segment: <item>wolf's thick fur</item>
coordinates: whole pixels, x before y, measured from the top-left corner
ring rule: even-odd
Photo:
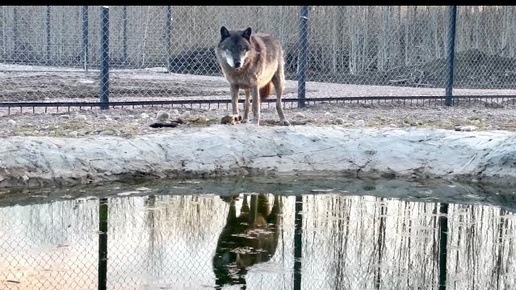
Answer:
[[[217,58],[223,72],[230,85],[230,89],[232,100],[232,107],[234,116],[239,114],[238,103],[238,94],[240,89],[244,89],[246,98],[245,100],[243,122],[249,122],[250,96],[252,96],[253,120],[253,124],[259,124],[261,111],[260,106],[261,101],[266,99],[274,86],[276,94],[276,107],[279,117],[281,123],[285,125],[291,125],[285,117],[282,106],[281,100],[285,83],[283,50],[278,40],[270,35],[259,33],[253,33],[250,27],[244,30],[229,30],[223,26],[220,28],[221,39],[216,49]]]
[[[225,225],[220,234],[213,259],[213,267],[216,278],[217,289],[222,288],[226,284],[241,284],[245,287],[246,281],[245,277],[249,267],[256,264],[269,261],[275,253],[278,243],[281,222],[282,208],[282,204],[281,199],[278,195],[274,195],[274,201],[271,209],[267,195],[263,194],[251,196],[250,207],[247,200],[249,196],[245,195],[238,217],[236,212],[235,197],[226,197],[222,198],[230,205]]]

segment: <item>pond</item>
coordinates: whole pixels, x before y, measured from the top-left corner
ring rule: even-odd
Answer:
[[[319,289],[516,289],[516,200],[514,190],[507,188],[484,187],[478,184],[461,184],[438,180],[415,181],[401,180],[371,180],[315,177],[314,178],[251,178],[177,181],[165,180],[127,184],[116,183],[99,186],[0,193],[0,289],[215,289]]]

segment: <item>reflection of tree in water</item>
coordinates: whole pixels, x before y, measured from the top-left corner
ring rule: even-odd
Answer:
[[[159,271],[156,269],[163,268],[165,264],[164,262],[166,255],[164,248],[160,247],[160,243],[164,240],[163,231],[160,231],[159,217],[156,213],[156,195],[150,195],[145,199],[144,204],[146,209],[144,221],[146,229],[148,233],[148,245],[144,263],[148,266],[149,272],[157,276],[159,275]]]
[[[315,249],[304,252],[303,259],[320,266],[316,271],[305,267],[303,275],[305,284],[314,283],[313,276],[318,275],[324,277],[332,289],[440,289],[491,289],[516,289],[514,275],[507,274],[515,272],[514,252],[516,239],[511,234],[515,229],[515,213],[489,205],[421,202],[408,201],[370,196],[342,196],[341,195],[303,195],[304,210],[303,218],[310,222],[304,224],[303,249]],[[316,231],[318,236],[310,234]]]
[[[245,276],[249,267],[258,263],[269,261],[274,254],[276,250],[278,242],[281,210],[281,204],[280,197],[275,195],[273,204],[271,209],[267,195],[263,194],[251,196],[250,207],[248,203],[248,196],[244,195],[244,199],[241,208],[240,213],[237,217],[235,202],[236,197],[224,198],[230,204],[230,208],[227,217],[226,223],[219,237],[213,262],[214,271],[216,276],[216,283],[219,288],[226,284],[240,284],[245,288]]]
[[[132,222],[134,229],[126,229],[127,224],[120,220],[116,225],[120,228],[119,232],[126,230],[134,231],[136,250],[132,253],[124,254],[123,258],[136,260],[139,266],[143,268],[152,277],[167,277],[174,268],[174,263],[184,263],[188,259],[196,260],[200,257],[211,258],[211,250],[203,246],[208,243],[213,244],[213,234],[212,229],[222,227],[223,223],[220,219],[226,214],[213,209],[217,208],[220,202],[212,197],[204,197],[197,195],[155,195],[151,194],[143,199],[143,205],[145,209],[142,216],[135,213],[127,204],[132,199],[116,199],[126,202],[121,205],[120,213],[132,213],[132,217],[143,220]],[[187,268],[180,268],[178,274],[182,276],[185,281],[189,279],[196,279],[200,278],[200,272],[195,273]],[[186,248],[171,249],[167,246],[172,243],[177,245],[182,244],[190,245]],[[126,243],[116,247],[127,247]],[[206,276],[205,279],[211,279],[211,276]]]

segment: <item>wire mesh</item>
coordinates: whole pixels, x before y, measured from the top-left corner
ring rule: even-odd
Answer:
[[[111,101],[170,99],[199,97],[213,99],[228,98],[229,90],[215,57],[214,47],[218,41],[220,25],[235,29],[248,27],[276,36],[283,45],[287,83],[284,97],[297,98],[298,92],[301,12],[300,6],[114,6],[109,8],[109,94]],[[443,96],[447,66],[448,7],[411,6],[310,6],[307,19],[306,98],[404,95],[409,96]],[[1,62],[3,84],[0,94],[2,102],[47,101],[98,101],[102,79],[98,72],[102,70],[101,7],[79,6],[3,6],[0,10]],[[511,6],[460,6],[457,13],[454,87],[458,95],[515,95],[516,75],[515,45],[516,41],[516,8]]]

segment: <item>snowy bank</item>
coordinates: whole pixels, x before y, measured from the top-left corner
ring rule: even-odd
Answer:
[[[240,124],[235,126],[217,125],[201,128],[178,128],[160,131],[155,134],[130,137],[94,136],[75,138],[33,137],[11,137],[0,140],[0,187],[30,187],[46,185],[71,185],[139,177],[199,177],[239,175],[341,174],[346,176],[443,178],[457,180],[478,180],[514,182],[516,175],[516,133],[503,131],[477,132],[459,132],[439,129],[347,128],[336,126],[319,127],[311,126],[270,127]]]

